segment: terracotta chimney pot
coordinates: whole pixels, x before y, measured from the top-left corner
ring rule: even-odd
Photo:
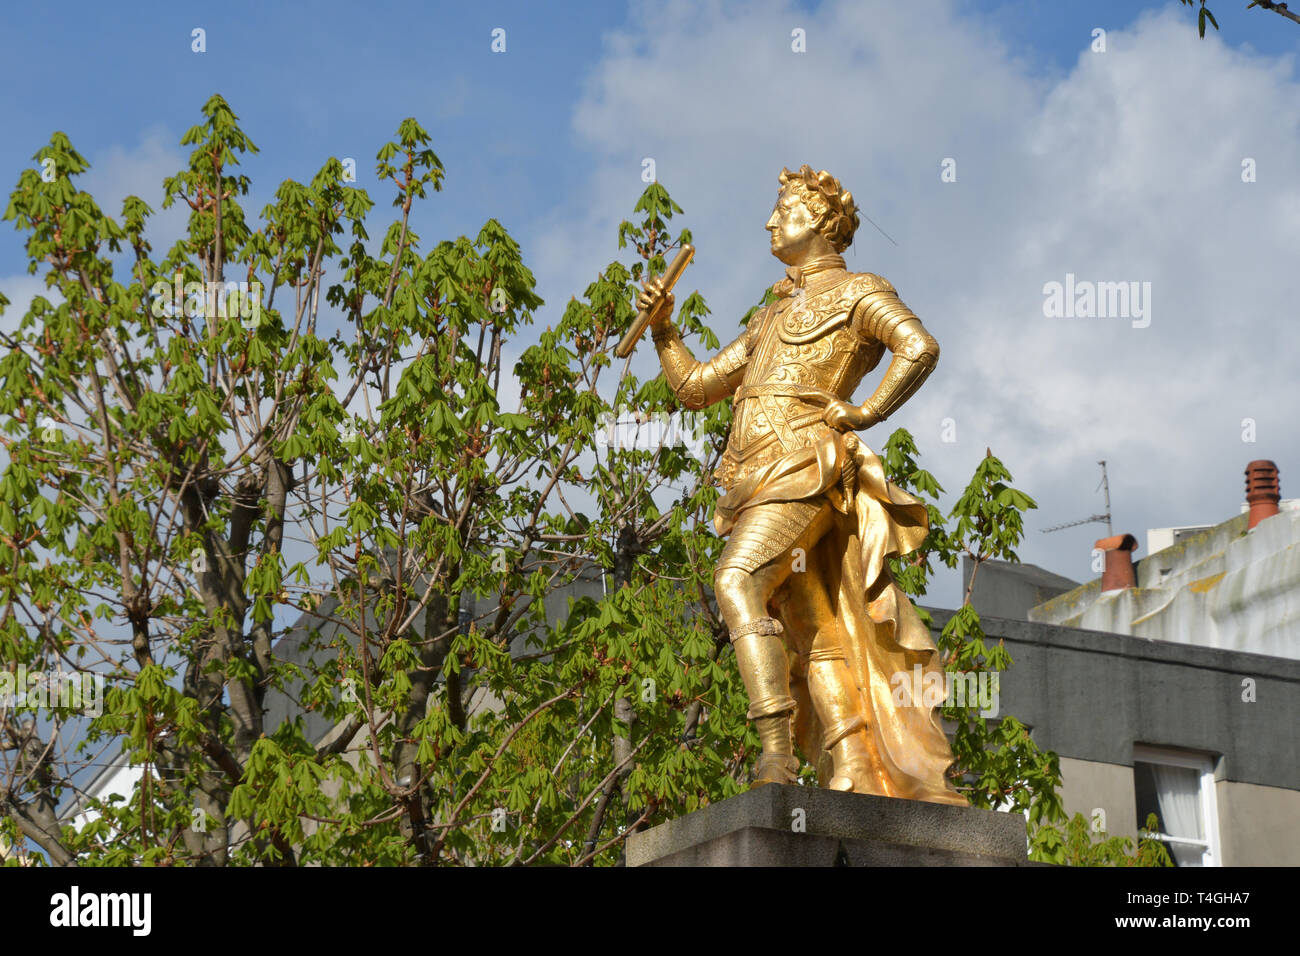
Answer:
[[[1094,547],[1103,551],[1105,561],[1101,587],[1101,594],[1128,589],[1136,586],[1136,575],[1132,560],[1132,553],[1137,547],[1137,539],[1131,534],[1120,534],[1096,541]]]

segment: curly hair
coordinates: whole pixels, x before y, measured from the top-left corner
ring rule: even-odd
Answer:
[[[816,218],[816,228],[826,238],[837,253],[842,253],[849,245],[860,223],[858,210],[851,193],[842,189],[840,182],[827,171],[814,172],[808,164],[803,164],[796,173],[784,167],[778,179],[783,187],[788,185],[796,196],[806,205]]]

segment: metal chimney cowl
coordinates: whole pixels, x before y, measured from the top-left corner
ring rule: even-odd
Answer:
[[[1246,500],[1249,506],[1248,530],[1253,529],[1260,522],[1279,513],[1280,489],[1279,473],[1276,463],[1270,460],[1256,460],[1249,463],[1245,469],[1246,485]]]

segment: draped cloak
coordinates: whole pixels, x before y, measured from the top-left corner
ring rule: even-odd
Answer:
[[[846,662],[857,686],[860,711],[867,723],[872,766],[870,791],[882,795],[967,806],[967,801],[953,787],[944,773],[954,760],[936,708],[915,691],[945,677],[935,642],[906,594],[894,582],[887,559],[916,551],[928,532],[928,515],[924,504],[886,479],[880,458],[855,435],[827,432],[814,443],[789,452],[742,479],[718,501],[713,524],[720,535],[728,535],[745,509],[766,503],[827,500],[833,508],[833,527],[807,556],[806,574],[793,575],[784,587],[805,586],[808,577],[818,578],[827,589]],[[796,723],[804,756],[818,766],[823,786],[829,774],[829,755],[821,748],[822,730],[805,691]],[[810,626],[810,622],[782,620],[788,635]],[[793,692],[802,680],[796,655]],[[779,619],[780,590],[771,609]]]

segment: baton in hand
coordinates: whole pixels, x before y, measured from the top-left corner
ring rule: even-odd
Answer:
[[[693,245],[688,243],[681,246],[675,258],[669,265],[662,278],[663,294],[670,292],[690,262],[695,251]],[[615,357],[626,358],[632,351],[651,319],[651,313],[640,310],[628,330],[615,349]]]

